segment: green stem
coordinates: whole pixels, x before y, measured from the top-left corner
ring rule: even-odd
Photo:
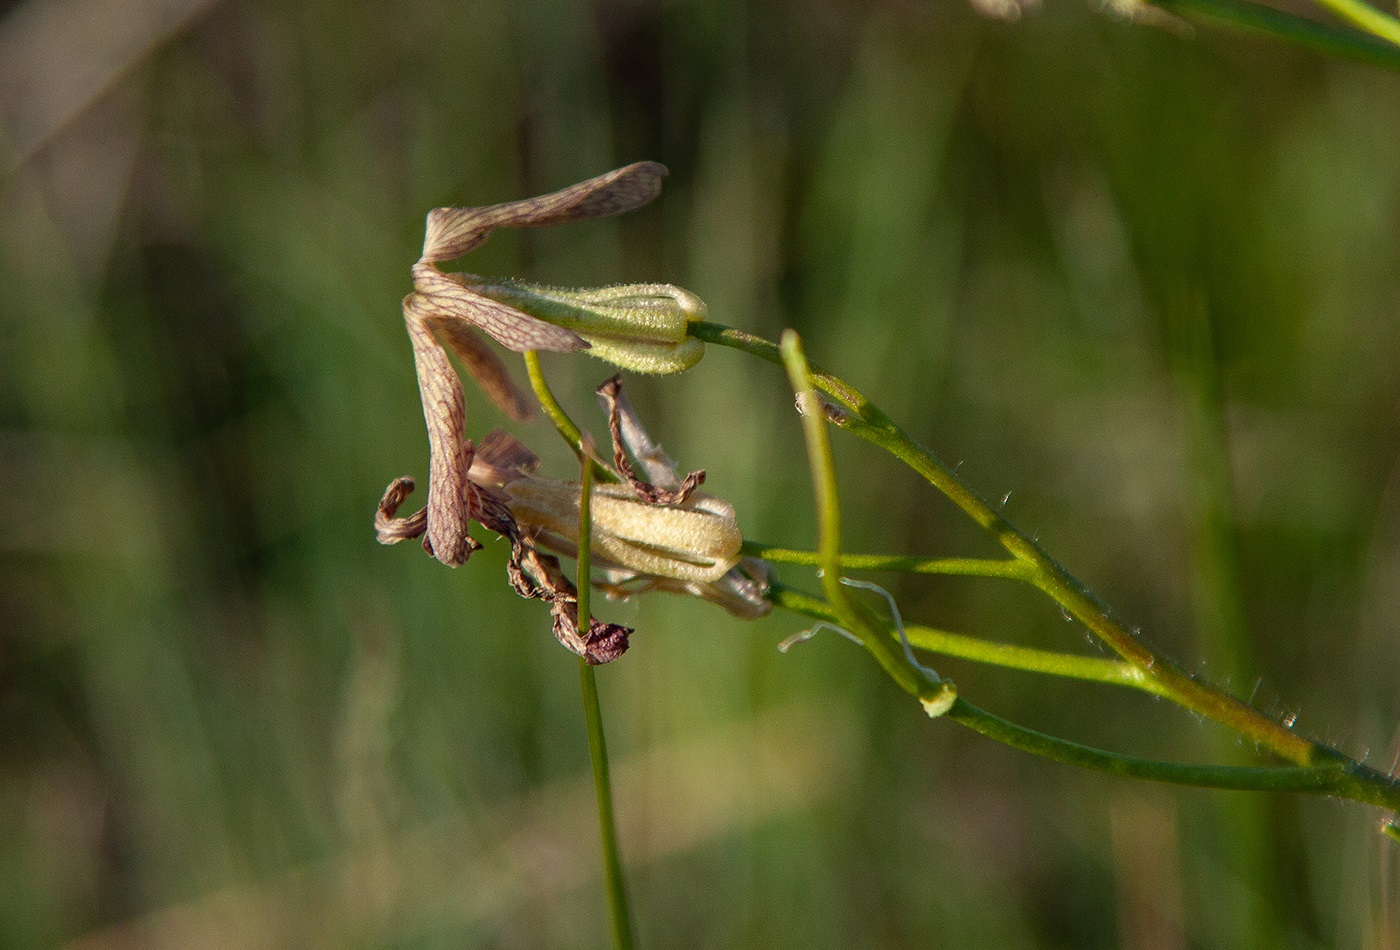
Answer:
[[[595,673],[592,666],[581,656],[579,660],[582,695],[599,816],[599,826],[606,886],[615,946],[620,950],[631,950],[635,943],[617,839],[608,758]],[[582,482],[580,501],[580,541],[577,562],[578,572],[577,625],[586,635],[590,622],[590,569],[592,465],[585,462],[581,464]]]
[[[1025,563],[1014,559],[932,558],[909,556],[869,554],[851,554],[842,552],[841,558],[842,567],[857,570],[882,570],[921,574],[985,577],[1033,582],[1034,576]],[[742,554],[778,563],[812,566],[821,566],[820,553],[775,547],[745,540],[742,546]]]
[[[1042,650],[995,642],[915,624],[905,624],[905,632],[912,646],[928,652],[1004,668],[1138,689],[1156,695],[1161,695],[1159,685],[1137,668],[1125,662]],[[840,623],[839,614],[829,603],[779,583],[770,585],[768,598],[776,605],[807,617],[832,623]]]
[[[581,461],[585,456],[583,433],[570,417],[555,397],[543,373],[538,353],[534,351],[526,351],[524,356],[531,387],[543,410],[561,436]],[[616,475],[590,457],[590,467],[598,480],[611,482],[616,481]]]
[[[1390,69],[1400,69],[1400,49],[1395,45],[1397,21],[1378,10],[1353,0],[1317,0],[1368,32],[1359,33],[1295,15],[1265,5],[1237,0],[1150,0],[1154,5],[1170,12],[1207,18],[1234,27],[1279,38],[1330,56],[1347,58]],[[1365,24],[1341,12],[1337,7],[1347,7],[1349,12],[1358,14]]]
[[[796,332],[789,330],[784,332],[781,357],[801,409],[818,517],[819,553],[823,589],[843,627],[851,631],[900,687],[919,700],[930,715],[940,715],[957,695],[951,683],[938,681],[897,653],[879,629],[874,617],[851,597],[842,583],[842,558],[840,550],[840,506],[824,410],[814,388],[813,380]]]
[[[1347,762],[1340,753],[1298,735],[1229,694],[1194,679],[1164,657],[1159,656],[1131,630],[1112,617],[1106,606],[1037,544],[967,486],[931,452],[913,440],[861,392],[830,373],[814,368],[809,375],[814,386],[840,403],[832,413],[808,413],[809,427],[825,429],[819,424],[823,417],[895,455],[947,496],[1033,573],[1032,583],[1056,601],[1124,659],[1155,681],[1160,694],[1200,715],[1227,726],[1284,759],[1300,765]],[[708,322],[691,323],[690,333],[703,341],[735,349],[784,367],[784,356],[772,342],[743,331]]]
[[[1088,747],[1032,730],[1004,720],[959,698],[946,715],[951,719],[997,741],[1043,757],[1120,776],[1209,788],[1260,791],[1281,791],[1341,797],[1400,811],[1400,784],[1356,763],[1339,761],[1317,766],[1249,767],[1230,766],[1200,766],[1143,759]]]
[[[1159,761],[1100,750],[1011,723],[958,697],[946,714],[949,718],[996,741],[1045,758],[1121,776],[1210,788],[1262,791],[1284,791],[1338,796],[1400,810],[1400,784],[1355,763],[1337,762],[1314,766],[1261,767],[1201,766]],[[1157,691],[1158,687],[1129,664],[1007,646],[912,625],[905,627],[911,643],[922,649],[1005,667]],[[820,621],[840,622],[840,615],[830,604],[776,583],[769,592],[774,604]]]

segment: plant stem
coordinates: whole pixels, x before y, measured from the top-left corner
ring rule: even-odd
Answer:
[[[599,816],[599,826],[606,886],[614,943],[618,950],[631,950],[635,944],[616,832],[609,766],[594,668],[581,656],[579,660],[582,695]],[[578,571],[577,622],[580,630],[586,633],[590,622],[590,562],[592,466],[586,458],[582,461],[582,483],[580,501],[580,541],[577,562]]]
[[[1031,582],[1078,619],[1115,652],[1155,681],[1161,695],[1237,732],[1284,759],[1300,765],[1335,764],[1349,762],[1337,751],[1298,735],[1229,694],[1193,679],[1166,658],[1157,655],[1132,631],[1113,618],[1105,605],[1036,543],[968,487],[931,452],[913,440],[861,392],[830,373],[815,368],[809,374],[813,385],[840,403],[835,412],[808,413],[808,428],[826,428],[816,424],[830,417],[833,424],[849,430],[898,457],[948,497],[1018,560],[1026,563],[1034,574]],[[708,322],[691,323],[690,333],[703,341],[733,348],[781,366],[786,365],[784,356],[772,342],[740,330]],[[1390,785],[1384,776],[1374,772],[1377,781]]]
[[[858,570],[882,570],[912,573],[960,576],[975,576],[1033,582],[1034,574],[1024,562],[1012,559],[942,558],[871,554],[852,554],[843,552],[840,559],[843,567]],[[745,540],[742,546],[742,554],[775,562],[820,567],[820,553],[775,547]]]
[[[537,351],[526,351],[524,355],[528,376],[533,392],[545,413],[561,436],[581,461],[587,456],[582,432],[555,397],[545,378]],[[616,481],[615,475],[590,457],[590,468],[597,479],[610,482]]]
[[[1400,70],[1400,48],[1396,44],[1397,21],[1380,11],[1353,0],[1317,0],[1368,32],[1359,33],[1288,13],[1265,5],[1238,0],[1151,0],[1153,5],[1174,13],[1198,16],[1249,31],[1269,35],[1330,56],[1347,58],[1390,69]],[[1340,11],[1337,7],[1346,7],[1368,22],[1362,23]]]
[[[1342,797],[1400,811],[1400,782],[1389,780],[1354,762],[1338,761],[1316,766],[1247,767],[1231,766],[1201,766],[1156,761],[1095,749],[1032,730],[1004,720],[959,698],[947,714],[948,718],[1000,742],[1046,758],[1113,774],[1162,782],[1210,788],[1261,791],[1281,791]]]
[[[956,695],[953,684],[940,681],[915,665],[908,657],[899,655],[879,630],[874,617],[851,597],[842,583],[840,541],[840,507],[824,409],[814,387],[813,380],[797,334],[790,330],[784,332],[781,358],[798,401],[807,446],[818,518],[819,552],[823,589],[841,624],[853,633],[901,688],[919,700],[930,715],[938,715],[945,711]]]
[[[1283,791],[1339,796],[1400,811],[1400,784],[1353,762],[1330,762],[1324,765],[1271,767],[1201,766],[1159,761],[1100,750],[1011,723],[958,697],[945,716],[996,741],[1045,758],[1126,777],[1211,788],[1262,791]],[[1001,666],[1157,691],[1158,687],[1129,664],[1000,645],[911,625],[905,628],[910,641],[919,648]],[[815,619],[838,622],[840,616],[830,604],[775,583],[769,593],[774,604]]]
[[[953,633],[917,624],[905,624],[905,632],[912,646],[933,653],[1004,668],[1059,676],[1072,679],[1134,688],[1161,696],[1159,684],[1127,662],[1041,650],[985,640],[981,638]],[[772,583],[767,597],[776,605],[813,619],[839,624],[841,618],[829,603],[779,583]]]

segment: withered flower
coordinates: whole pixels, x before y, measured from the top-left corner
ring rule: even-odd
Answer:
[[[669,285],[645,284],[576,290],[441,272],[436,265],[475,249],[498,227],[539,227],[621,213],[646,204],[658,194],[665,166],[643,161],[548,195],[481,208],[440,208],[429,213],[422,257],[412,269],[415,290],[403,302],[430,443],[430,478],[427,507],[403,519],[396,512],[415,485],[406,477],[389,485],[374,521],[380,542],[388,544],[421,536],[424,549],[449,567],[463,564],[480,545],[468,532],[472,520],[511,541],[510,580],[517,593],[551,603],[556,637],[591,663],[607,662],[625,651],[629,629],[590,618],[582,630],[577,613],[577,590],[542,546],[570,555],[577,554],[580,485],[535,477],[536,457],[511,437],[495,431],[478,446],[466,438],[464,394],[446,351],[452,350],[497,406],[517,421],[532,419],[536,408],[480,335],[481,330],[511,350],[591,351],[626,368],[653,373],[676,372],[695,364],[704,345],[687,335],[688,324],[704,315],[704,305],[694,295]],[[694,491],[704,472],[679,480],[663,454],[643,458],[651,447],[614,380],[610,412],[619,478],[628,486],[598,485],[593,496],[594,546],[611,595],[624,596],[645,589],[667,589],[705,597],[744,617],[767,612],[766,576],[738,554],[741,537],[730,505]],[[627,444],[652,481],[640,479],[627,461]]]
[[[534,417],[534,406],[478,332],[483,331],[512,351],[572,351],[589,349],[628,368],[651,372],[675,372],[694,364],[703,352],[703,344],[685,334],[687,323],[703,314],[703,303],[687,292],[667,285],[635,285],[594,290],[558,290],[508,281],[489,282],[471,275],[442,273],[435,264],[463,255],[485,241],[493,229],[542,227],[617,214],[642,206],[658,196],[665,166],[642,161],[544,196],[479,208],[438,208],[429,213],[422,256],[412,269],[415,291],[403,301],[403,314],[412,344],[431,452],[425,547],[442,562],[453,567],[465,562],[476,546],[468,534],[468,522],[478,517],[479,501],[465,474],[472,462],[472,444],[464,439],[464,396],[443,346],[452,350],[492,400],[508,416],[522,422]]]
[[[766,561],[741,556],[742,537],[732,504],[697,490],[706,476],[699,470],[681,478],[665,452],[649,438],[622,391],[620,378],[614,375],[597,390],[607,410],[614,451],[613,468],[619,483],[594,485],[592,497],[592,561],[603,571],[602,589],[615,599],[655,590],[693,595],[717,604],[745,619],[766,615],[772,608],[765,596],[770,576]],[[580,483],[536,477],[537,461],[517,442],[510,468],[486,463],[472,473],[501,494],[522,532],[538,544],[571,557],[578,555]],[[492,458],[500,457],[494,440],[510,438],[493,432]]]

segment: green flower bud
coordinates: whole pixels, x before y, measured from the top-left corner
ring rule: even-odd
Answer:
[[[704,343],[688,335],[688,323],[705,318],[706,306],[697,296],[681,288],[665,284],[637,284],[592,288],[559,288],[512,280],[493,281],[467,276],[467,285],[476,293],[541,320],[571,330],[590,343],[590,354],[632,371],[651,374],[672,374],[692,367],[704,354]]]

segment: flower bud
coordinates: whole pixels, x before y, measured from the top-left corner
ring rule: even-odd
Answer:
[[[702,300],[688,291],[668,284],[635,284],[593,288],[558,288],[512,280],[491,281],[466,276],[467,283],[474,292],[546,322],[574,331],[590,344],[589,353],[631,371],[653,374],[676,373],[692,367],[704,354],[704,343],[688,335],[688,323],[705,318],[706,308]]]

